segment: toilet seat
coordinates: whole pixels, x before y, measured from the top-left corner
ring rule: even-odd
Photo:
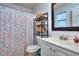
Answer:
[[[37,45],[31,45],[27,47],[26,51],[30,53],[34,53],[35,52],[39,49],[41,48]]]

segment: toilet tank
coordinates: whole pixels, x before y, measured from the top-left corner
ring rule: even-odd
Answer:
[[[37,43],[40,47],[40,43],[42,38],[38,36],[36,36]]]

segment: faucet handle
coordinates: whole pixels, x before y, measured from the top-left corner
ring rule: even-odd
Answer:
[[[59,39],[62,40],[63,40],[63,36],[60,36]]]

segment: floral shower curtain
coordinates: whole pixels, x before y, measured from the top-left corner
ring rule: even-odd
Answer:
[[[24,55],[25,49],[26,51],[26,46],[29,45],[31,45],[33,42],[33,23],[34,15],[30,14],[26,12],[24,12],[14,9],[2,6],[0,6],[0,56],[4,55],[3,56],[7,55],[8,57],[8,55],[11,56],[16,56],[20,55],[18,56]]]

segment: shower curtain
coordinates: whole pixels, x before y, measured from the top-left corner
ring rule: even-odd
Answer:
[[[35,16],[32,14],[28,14],[30,13],[25,12],[15,9],[3,6],[0,6],[0,56],[23,56],[27,46],[33,44],[33,20]]]

